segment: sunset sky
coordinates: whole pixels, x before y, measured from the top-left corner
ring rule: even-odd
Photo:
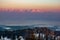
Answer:
[[[32,20],[43,20],[43,21],[60,21],[60,0],[0,0],[0,23],[4,24],[3,23],[7,23],[8,24],[8,23],[16,23],[16,22],[19,23],[20,20],[31,20],[32,21]],[[24,12],[24,13],[21,13],[21,11]],[[26,12],[26,9],[28,12]],[[25,13],[24,10],[25,10]],[[12,21],[14,21],[12,22]],[[6,22],[7,21],[7,22]],[[18,22],[17,22],[18,21]],[[34,22],[33,23],[34,23]]]
[[[52,11],[56,10],[54,11],[59,10],[60,10],[60,0],[0,0],[0,8],[7,9],[11,9],[9,10],[13,9],[17,10],[18,9],[34,9],[47,10],[54,10]]]

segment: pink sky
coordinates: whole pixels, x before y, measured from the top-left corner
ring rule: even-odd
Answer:
[[[60,0],[0,0],[0,10],[5,11],[3,10],[7,11],[5,10],[11,10],[9,11],[13,10],[11,11],[15,10],[19,10],[20,11],[21,9],[25,9],[23,10],[27,9],[27,10],[31,9],[37,11],[34,9],[37,9],[39,11],[45,11],[43,12],[48,11],[60,11]]]

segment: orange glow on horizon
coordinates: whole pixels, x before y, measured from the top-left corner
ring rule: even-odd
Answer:
[[[7,10],[11,11],[15,11],[13,10],[17,11],[21,11],[28,10],[32,9],[32,12],[38,12],[45,11],[43,12],[50,11],[60,11],[60,5],[59,0],[0,0],[0,10],[3,11],[9,11]],[[36,9],[38,10],[35,10]]]

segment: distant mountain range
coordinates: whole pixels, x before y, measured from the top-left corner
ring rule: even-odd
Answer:
[[[60,31],[60,26],[55,25],[57,26],[53,25],[49,25],[43,24],[35,24],[33,25],[20,25],[22,26],[17,25],[13,26],[15,25],[7,26],[9,25],[0,25],[0,31],[9,30],[21,30],[31,28],[32,29],[36,27],[47,27],[49,29],[56,31]]]

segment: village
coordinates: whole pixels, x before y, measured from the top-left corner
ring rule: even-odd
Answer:
[[[30,28],[22,30],[13,30],[15,31],[10,30],[0,31],[0,40],[60,40],[60,36],[57,36],[57,33],[55,31],[51,30],[46,27],[34,27],[36,28],[30,29]]]

